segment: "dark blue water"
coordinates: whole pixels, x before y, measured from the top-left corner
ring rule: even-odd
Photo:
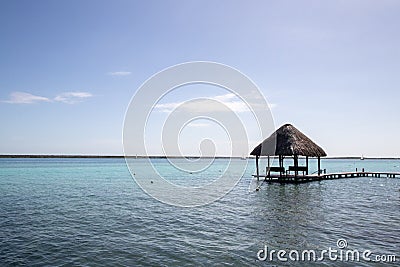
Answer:
[[[70,266],[75,265],[98,266],[208,266],[212,265],[243,266],[303,265],[308,267],[312,262],[259,261],[256,253],[266,245],[273,249],[298,250],[311,249],[320,250],[335,246],[339,237],[347,240],[349,249],[371,250],[374,255],[397,254],[397,265],[400,259],[400,179],[388,178],[361,178],[334,180],[295,185],[263,184],[259,192],[249,192],[249,186],[255,163],[250,162],[245,175],[228,195],[218,201],[206,206],[195,208],[184,208],[171,206],[158,202],[143,192],[133,181],[123,159],[0,159],[0,266],[26,265],[31,266]],[[399,171],[400,161],[346,160],[323,160],[323,167],[330,171],[351,171],[357,167],[372,170]],[[353,263],[324,260],[313,264],[333,266],[369,266],[374,264],[364,261]],[[163,160],[155,160],[161,167],[167,163]],[[214,164],[225,164],[221,159]]]

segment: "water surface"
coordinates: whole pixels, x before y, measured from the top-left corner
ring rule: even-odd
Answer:
[[[212,265],[245,266],[299,265],[309,266],[310,262],[264,262],[257,260],[257,252],[266,245],[273,249],[325,249],[336,246],[338,238],[346,238],[349,248],[363,250],[369,249],[375,254],[396,254],[400,259],[400,179],[386,178],[359,178],[324,181],[295,185],[263,184],[259,192],[248,192],[251,176],[254,172],[254,162],[250,161],[244,176],[230,193],[218,201],[206,206],[195,208],[184,208],[171,206],[158,202],[143,192],[133,181],[123,159],[0,159],[0,266],[26,265],[33,266],[49,265],[54,266],[87,265],[92,266],[208,266]],[[356,168],[364,168],[369,171],[400,171],[400,162],[395,160],[322,160],[323,167],[330,171],[352,171]],[[172,176],[173,171],[163,159],[154,159],[155,164],[175,182],[202,182],[195,180],[200,176]],[[210,170],[217,173],[227,163],[220,158]],[[331,266],[348,266],[343,262],[322,261],[316,264]],[[366,261],[349,265],[370,266]],[[316,161],[309,164],[315,169]]]

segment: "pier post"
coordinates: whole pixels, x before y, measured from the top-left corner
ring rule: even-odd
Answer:
[[[309,172],[308,171],[309,166],[308,168],[309,165],[309,159],[307,155],[306,157],[306,165],[307,171],[306,169],[306,174],[307,176]]]
[[[260,156],[256,155],[256,167],[257,181],[259,181],[259,157]]]
[[[318,157],[318,175],[322,174],[321,173],[321,170],[320,157]]]

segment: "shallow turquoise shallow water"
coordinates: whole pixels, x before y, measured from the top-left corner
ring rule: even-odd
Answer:
[[[57,266],[85,265],[92,266],[208,266],[213,265],[243,266],[300,265],[309,266],[311,262],[262,262],[257,259],[257,252],[266,245],[273,249],[311,249],[320,250],[335,247],[338,238],[346,238],[349,248],[363,250],[369,249],[375,254],[397,254],[397,265],[400,259],[400,179],[374,178],[357,178],[325,181],[296,185],[263,184],[259,192],[249,192],[249,186],[255,163],[250,160],[244,176],[230,193],[221,199],[206,206],[194,208],[182,208],[163,204],[144,193],[132,179],[123,159],[0,159],[0,265]],[[400,171],[400,160],[332,160],[326,159],[321,162],[328,172],[341,171],[351,171],[363,168],[367,171]],[[202,174],[176,176],[166,160],[155,158],[154,163],[172,182],[200,184],[225,167],[227,161],[220,159],[215,161],[209,176]],[[325,260],[316,264],[331,266],[348,266],[349,263]],[[368,261],[350,265],[369,266]],[[317,168],[314,160],[311,164],[312,171]]]

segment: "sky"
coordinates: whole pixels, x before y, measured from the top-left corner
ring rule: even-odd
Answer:
[[[320,145],[331,156],[400,157],[399,133],[400,63],[400,1],[392,0],[372,1],[366,0],[310,1],[93,1],[86,0],[51,1],[0,1],[0,154],[90,154],[123,155],[122,135],[125,113],[132,97],[141,85],[154,74],[173,65],[191,61],[209,61],[222,63],[241,71],[255,82],[270,104],[276,128],[285,123],[291,123]],[[171,107],[194,96],[202,96],[221,99],[246,118],[239,100],[222,89],[200,86],[189,86],[162,99],[154,111],[151,127],[156,127]],[[181,138],[182,151],[187,154],[197,154],[199,142],[209,135],[215,139],[219,155],[226,155],[226,134],[208,121],[193,121]],[[148,153],[157,155],[161,152],[158,135],[148,135]],[[249,149],[268,136],[261,136],[251,133]],[[248,121],[249,132],[252,127]]]

